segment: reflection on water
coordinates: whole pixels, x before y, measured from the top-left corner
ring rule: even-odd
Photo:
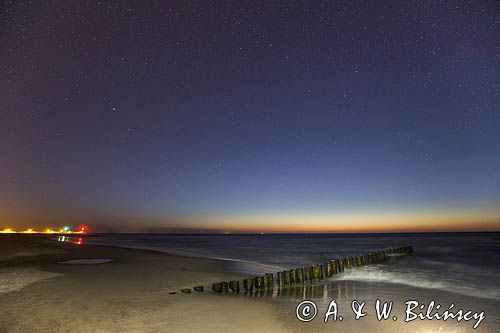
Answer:
[[[58,235],[57,241],[62,242],[74,243],[75,244],[82,245],[83,243],[83,238],[81,237],[71,237],[63,235],[59,236]]]
[[[317,299],[330,300],[334,298],[337,299],[347,299],[356,298],[356,284],[350,281],[338,281],[335,283],[327,283],[307,284],[294,286],[290,286],[282,288],[276,287],[273,289],[259,290],[252,292],[244,292],[244,296],[255,297],[264,297],[283,298],[299,300],[312,299]]]

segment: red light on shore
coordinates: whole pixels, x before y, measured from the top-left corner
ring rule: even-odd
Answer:
[[[79,232],[84,234],[85,233],[87,232],[87,227],[85,226],[80,226],[79,228]]]

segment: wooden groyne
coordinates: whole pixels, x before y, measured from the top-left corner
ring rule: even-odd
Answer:
[[[413,246],[406,246],[378,251],[346,258],[339,258],[328,260],[323,264],[319,264],[277,272],[276,274],[268,273],[258,276],[245,278],[241,280],[224,281],[211,284],[211,290],[215,293],[219,293],[224,294],[229,293],[233,294],[272,291],[276,286],[280,289],[290,287],[303,285],[321,281],[327,278],[331,278],[344,272],[358,267],[377,264],[386,261],[390,257],[401,255],[407,255],[413,253]],[[192,288],[196,292],[204,292],[204,286],[196,286]],[[191,288],[184,288],[179,291],[185,293],[191,293]]]

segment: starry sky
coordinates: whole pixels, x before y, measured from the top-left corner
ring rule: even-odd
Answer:
[[[85,223],[95,231],[180,231],[271,232],[473,230],[500,230],[500,7],[498,1],[316,1],[312,2],[250,1],[57,1],[3,1],[0,8],[0,227],[43,227]]]

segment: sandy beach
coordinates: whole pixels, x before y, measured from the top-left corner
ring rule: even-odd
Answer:
[[[0,332],[210,332],[286,332],[277,320],[272,306],[250,298],[228,297],[207,293],[186,295],[182,294],[170,295],[169,292],[208,282],[240,277],[225,272],[223,261],[174,256],[149,251],[100,246],[80,245],[56,242],[37,237],[8,236],[0,238],[0,278],[3,285],[0,289]],[[76,259],[95,259],[112,258],[112,262],[105,264],[83,265],[64,265],[57,262]]]
[[[494,332],[500,321],[495,311],[500,305],[498,301],[454,294],[444,290],[435,290],[376,282],[363,282],[338,279],[303,287],[291,287],[269,295],[220,295],[212,293],[208,287],[213,282],[243,278],[237,273],[233,273],[228,261],[178,256],[154,251],[95,245],[80,245],[49,240],[45,237],[1,235],[0,242],[0,332],[237,332],[406,332]],[[374,304],[377,298],[394,301],[394,314],[403,315],[405,300],[417,299],[424,304],[436,299],[443,304],[456,303],[474,310],[485,311],[487,317],[476,330],[472,330],[473,322],[422,320],[405,323],[402,316],[397,320],[378,321],[373,313]],[[314,300],[318,306],[318,316],[311,322],[300,322],[295,315],[296,305],[305,299]],[[342,321],[324,323],[323,319],[329,303],[333,298],[337,301]],[[360,320],[355,320],[350,306],[353,299],[368,302],[365,309],[369,314]],[[204,284],[205,293],[179,294],[179,289]]]

